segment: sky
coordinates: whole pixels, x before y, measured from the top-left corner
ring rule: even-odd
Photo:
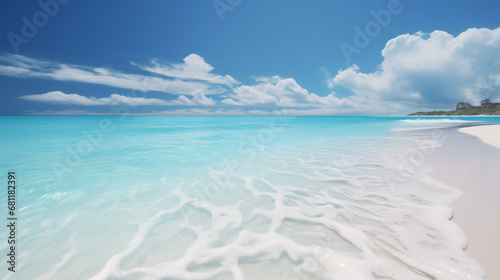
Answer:
[[[161,0],[141,1],[119,0],[100,1],[52,0],[29,1],[5,0],[0,3],[0,115],[89,115],[112,114],[163,115],[260,115],[279,114],[302,115],[405,115],[416,111],[453,110],[457,102],[465,101],[477,106],[483,98],[500,103],[500,1],[492,0],[465,1],[395,0],[341,0],[337,1],[265,0]]]

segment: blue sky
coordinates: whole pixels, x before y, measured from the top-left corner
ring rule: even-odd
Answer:
[[[48,0],[34,1],[5,0],[0,2],[0,89],[3,99],[0,105],[0,115],[118,114],[125,109],[132,114],[191,115],[220,114],[262,114],[283,113],[301,115],[401,115],[422,110],[451,109],[460,101],[475,103],[487,97],[500,103],[500,1],[419,1],[415,0],[353,1],[288,1],[234,0],[131,1],[125,0],[103,1]]]

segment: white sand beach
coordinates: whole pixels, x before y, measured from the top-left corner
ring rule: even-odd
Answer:
[[[487,280],[500,279],[500,271],[497,254],[500,250],[500,202],[500,125],[489,125],[461,128],[457,131],[450,131],[449,136],[443,144],[426,162],[432,169],[431,176],[461,190],[465,194],[453,203],[454,216],[453,221],[459,225],[467,235],[468,243],[467,254],[482,264],[487,270]]]
[[[476,126],[472,127],[460,128],[458,131],[472,135],[477,137],[483,142],[498,148],[500,149],[500,125],[489,125],[487,126]]]

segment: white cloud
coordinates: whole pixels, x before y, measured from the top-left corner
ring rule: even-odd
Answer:
[[[185,115],[193,115],[204,116],[219,115],[223,116],[242,115],[283,115],[280,111],[269,112],[260,110],[253,110],[231,109],[227,110],[220,108],[221,109],[198,108],[191,108],[189,109],[176,109],[172,110],[156,111],[145,113],[127,113],[127,115],[142,116],[147,116],[152,115],[157,116],[164,115],[168,116]],[[105,113],[82,110],[48,110],[42,111],[30,110],[25,112],[26,114],[31,115],[116,115],[112,113]]]
[[[173,104],[178,105],[195,105],[195,103],[190,99],[183,95],[180,96],[176,99],[178,100],[173,101],[172,100]]]
[[[216,102],[211,98],[207,98],[203,92],[202,90],[196,90],[190,94],[194,97],[190,99],[182,95],[177,98],[178,99],[168,103],[168,105],[198,105],[207,106],[216,105]]]
[[[117,94],[113,94],[108,97],[102,98],[90,97],[86,97],[81,95],[75,94],[67,94],[60,91],[53,91],[43,94],[33,95],[29,95],[21,96],[20,98],[25,100],[42,102],[59,104],[82,105],[86,106],[99,105],[168,105],[168,102],[160,99],[150,98],[133,97],[129,97]]]
[[[47,110],[43,111],[29,110],[23,112],[28,115],[51,116],[58,115],[64,116],[71,115],[106,115],[90,111],[82,110],[73,110],[69,109],[67,110]]]
[[[262,105],[266,105],[286,107],[318,107],[331,106],[335,107],[346,106],[352,106],[356,105],[352,101],[335,97],[333,93],[323,97],[310,93],[299,85],[293,78],[282,78],[278,76],[266,77],[257,79],[258,84],[250,86],[240,86],[234,89],[234,94],[230,94],[227,99],[222,100],[222,103],[229,105],[241,105],[245,106]]]
[[[22,78],[40,78],[56,80],[97,84],[146,92],[149,91],[157,91],[180,95],[189,95],[197,90],[202,90],[207,94],[218,94],[226,91],[224,88],[201,82],[195,81],[185,81],[178,79],[170,79],[134,74],[121,73],[113,70],[102,68],[92,68],[83,66],[63,64],[38,60],[18,55],[0,55],[0,61],[5,64],[0,66],[0,75]]]
[[[143,91],[158,91],[178,95],[176,99],[166,100],[150,98],[133,98],[114,94],[108,97],[100,98],[56,92],[21,97],[27,100],[65,104],[94,105],[115,104],[192,106],[197,108],[179,109],[155,112],[151,114],[192,114],[196,115],[239,114],[272,114],[268,109],[275,106],[279,112],[294,115],[337,115],[341,114],[378,115],[406,114],[415,111],[441,109],[452,109],[456,103],[463,101],[478,104],[481,99],[489,98],[493,101],[500,101],[500,28],[493,29],[467,29],[456,37],[443,31],[435,31],[428,34],[422,32],[400,35],[388,42],[382,52],[383,60],[375,72],[365,73],[356,65],[340,71],[332,78],[328,79],[327,86],[334,91],[322,96],[308,91],[293,78],[283,78],[278,76],[258,78],[254,84],[242,85],[229,75],[223,76],[212,73],[214,68],[198,55],[192,54],[185,58],[183,63],[162,65],[155,61],[149,66],[134,65],[155,75],[151,76],[122,73],[110,69],[79,66],[37,60],[17,55],[0,55],[0,75],[16,77],[37,78],[98,84]],[[218,96],[209,95],[223,93]]]
[[[206,97],[202,90],[196,90],[192,93],[193,97],[192,102],[194,102],[196,104],[209,106],[210,105],[215,105],[216,103],[213,99],[209,98]]]
[[[230,85],[238,83],[235,79],[228,75],[223,76],[210,73],[214,68],[209,64],[205,62],[204,58],[196,54],[191,54],[184,58],[184,63],[167,65],[163,65],[154,60],[152,62],[153,66],[148,66],[133,64],[146,71],[169,77],[187,80],[199,80],[214,84],[225,84]]]
[[[224,115],[228,116],[235,115],[271,115],[273,112],[268,112],[257,110],[252,110],[252,112],[246,110],[238,109],[231,109],[227,110],[221,109],[211,109],[193,108],[191,109],[182,109],[168,110],[143,114],[141,115],[195,115],[199,116],[220,115]]]
[[[0,73],[1,73],[6,76],[17,77],[25,75],[27,75],[31,72],[29,70],[21,67],[13,66],[0,65]]]
[[[342,114],[353,115],[351,111],[338,110],[330,108],[308,109],[301,110],[295,109],[278,109],[270,111],[266,111],[257,109],[253,109],[247,110],[239,108],[231,109],[227,109],[220,108],[216,109],[212,108],[189,108],[187,109],[175,109],[171,110],[155,111],[144,113],[127,113],[127,115],[135,115],[139,116],[156,115],[177,116],[186,115],[207,116],[211,116],[215,115],[220,116],[243,116],[247,115],[258,116],[311,116],[334,115]],[[30,115],[116,115],[112,113],[106,113],[81,110],[51,110],[41,111],[32,110],[24,112]]]
[[[150,105],[181,105],[192,106],[196,105],[207,106],[215,105],[216,103],[213,99],[207,98],[201,90],[197,90],[192,93],[192,100],[182,95],[175,100],[169,101],[154,98],[130,97],[117,94],[112,94],[108,97],[100,98],[83,96],[78,94],[69,94],[59,91],[54,91],[43,94],[27,95],[18,97],[25,100],[49,103],[60,104],[90,106],[107,105],[129,105],[133,106]]]
[[[413,35],[405,34],[388,41],[382,52],[384,59],[378,70],[372,73],[362,73],[356,65],[341,71],[330,81],[336,86],[342,86],[352,91],[361,103],[360,105],[371,103],[377,106],[399,105],[401,112],[408,113],[412,110],[431,109],[451,109],[456,103],[463,101],[478,104],[480,100],[485,98],[498,99],[500,95],[500,84],[496,78],[500,73],[500,28],[492,30],[484,28],[480,29],[469,29],[455,37],[443,31],[435,31],[429,34],[419,32]]]

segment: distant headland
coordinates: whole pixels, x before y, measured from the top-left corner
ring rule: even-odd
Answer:
[[[492,103],[490,99],[486,99],[481,101],[480,106],[473,106],[469,103],[461,102],[456,105],[456,110],[452,111],[440,111],[422,112],[418,112],[407,115],[410,116],[439,116],[444,115],[448,116],[455,115],[500,115],[500,103]]]

